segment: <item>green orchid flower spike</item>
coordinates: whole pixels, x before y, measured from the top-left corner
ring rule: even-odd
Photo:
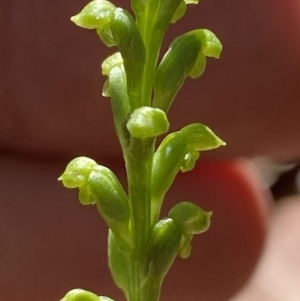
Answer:
[[[200,123],[193,123],[165,136],[157,147],[156,137],[169,133],[169,123],[167,114],[178,92],[188,77],[197,78],[202,75],[206,67],[208,58],[219,58],[222,50],[222,44],[214,33],[206,29],[194,29],[175,38],[164,55],[159,54],[163,39],[169,25],[178,22],[184,15],[189,4],[198,4],[198,0],[131,0],[131,7],[134,15],[106,0],[94,0],[86,5],[80,13],[70,18],[75,24],[86,29],[94,30],[102,42],[109,47],[115,47],[115,51],[102,64],[102,73],[106,78],[102,92],[103,96],[110,98],[116,133],[122,149],[127,175],[127,186],[125,190],[112,170],[86,157],[78,157],[71,161],[59,179],[66,188],[78,189],[80,202],[84,205],[95,205],[108,228],[108,263],[113,278],[117,286],[122,289],[128,301],[158,301],[163,281],[177,255],[183,258],[189,257],[192,249],[192,240],[195,235],[205,232],[210,226],[211,212],[207,212],[192,202],[184,201],[171,208],[167,217],[161,217],[161,209],[165,196],[179,172],[187,172],[193,169],[202,151],[208,151],[226,144],[211,129]],[[113,301],[113,299],[80,289],[74,289],[65,295],[60,301]]]

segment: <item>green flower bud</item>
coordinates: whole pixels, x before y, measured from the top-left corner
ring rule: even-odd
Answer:
[[[89,29],[96,29],[98,35],[107,46],[118,46],[120,52],[122,56],[126,73],[128,94],[131,105],[133,109],[138,108],[141,104],[141,87],[136,79],[137,78],[143,78],[143,73],[146,54],[144,44],[142,38],[135,22],[131,15],[125,10],[121,8],[117,8],[109,2],[104,0],[95,0],[90,3],[77,15],[71,18],[77,25]],[[108,69],[103,71],[108,74]]]
[[[73,289],[66,294],[65,297],[60,300],[61,301],[100,301],[101,299],[95,294],[91,292],[81,289]]]
[[[186,201],[177,204],[170,210],[168,216],[174,220],[176,224],[180,229],[182,234],[188,236],[205,232],[209,228],[210,224],[210,219],[212,212],[207,212],[205,211],[195,204]]]
[[[165,112],[159,109],[145,106],[137,109],[132,113],[128,122],[127,123],[127,128],[131,135],[137,138],[144,139],[158,136],[168,131],[169,127],[169,123]]]
[[[177,254],[180,242],[181,237],[181,233],[174,221],[170,218],[164,218],[154,225],[147,252],[146,251],[147,257],[146,266],[150,267],[151,265],[156,276],[163,277],[167,272],[171,266]]]
[[[123,149],[129,141],[130,135],[126,127],[126,124],[130,110],[130,106],[127,91],[127,83],[123,59],[120,52],[118,52],[105,59],[102,65],[102,71],[103,75],[107,75],[109,79],[105,81],[102,92],[102,95],[111,97],[111,101],[114,120],[116,131],[120,142]]]
[[[199,30],[194,30],[177,37],[171,44],[168,51],[164,56],[157,69],[154,86],[154,95],[153,106],[167,111],[177,93],[183,84],[187,76],[194,78],[198,77],[204,72],[206,65],[206,58],[205,56],[217,58],[219,57],[222,49],[222,45],[215,35],[211,31],[204,29],[197,29]]]
[[[110,229],[111,228],[118,241],[119,245],[123,248],[130,247],[131,242],[131,238],[129,234],[129,229],[130,211],[128,198],[122,186],[113,172],[109,169],[103,166],[98,165],[94,160],[84,157],[80,157],[71,161],[63,174],[59,179],[63,181],[64,186],[68,188],[79,188],[79,200],[83,205],[96,204],[99,211]]]
[[[105,0],[94,0],[89,3],[82,9],[80,13],[72,17],[71,16],[71,20],[78,26],[88,29],[106,28],[111,21],[113,17],[116,6],[110,2]]]
[[[168,135],[161,143],[155,153],[153,159],[152,173],[151,180],[151,193],[154,205],[156,206],[155,203],[161,200],[173,182],[175,177],[180,169],[184,161],[187,151],[187,146],[185,141],[182,136],[181,132],[176,132]]]
[[[180,131],[189,148],[189,149],[197,151],[205,151],[217,148],[221,146],[226,145],[227,144],[223,141],[213,133],[213,131],[206,126],[202,124],[198,123],[194,123],[186,126],[181,129]]]
[[[110,230],[109,229],[108,240],[108,253],[109,267],[113,277],[114,281],[118,287],[120,287],[124,292],[128,291],[128,285],[129,271],[127,262],[128,260],[128,253],[126,253],[120,249],[115,237],[112,231]]]
[[[97,201],[98,208],[105,219],[110,219],[118,221],[126,225],[128,224],[130,215],[129,204],[128,199],[124,190],[122,186],[113,172],[109,169],[103,166],[97,165],[89,175],[88,182],[90,193],[94,196]]]
[[[156,74],[154,86],[154,95],[153,106],[161,109],[167,112],[177,93],[183,84],[186,77],[194,65],[201,50],[201,44],[197,36],[191,33],[186,33],[176,38],[171,44],[168,51],[167,51],[158,67]]]
[[[188,258],[191,253],[191,242],[194,234],[198,234],[204,232],[209,228],[210,224],[210,219],[212,212],[207,212],[203,210],[198,206],[192,203],[188,202],[182,202],[175,205],[169,212],[168,216],[173,219],[177,226],[180,230],[182,234],[178,252],[179,256],[183,258]]]
[[[79,157],[74,159],[67,165],[66,169],[62,175],[58,180],[61,180],[63,184],[66,188],[76,188],[84,186],[87,182],[89,176],[95,166],[97,166],[97,163],[93,160],[89,158],[85,157]]]
[[[92,196],[91,199],[96,202],[97,207],[101,215],[110,229],[112,230],[120,248],[123,249],[130,249],[132,245],[131,236],[129,232],[130,210],[128,198],[122,186],[113,172],[109,169],[103,166],[98,165],[98,166],[94,168],[89,177],[88,182],[89,192]]]
[[[128,97],[127,92],[127,86],[126,75],[123,66],[116,66],[112,68],[109,74],[109,83],[111,98],[111,102],[114,119],[115,126],[118,137],[122,147],[124,149],[127,144],[129,143],[130,135],[127,129],[126,125],[130,111],[130,106]]]
[[[130,14],[125,10],[121,8],[117,8],[114,13],[114,17],[110,27],[112,34],[122,56],[124,63],[124,67],[126,72],[127,82],[127,87],[130,103],[133,109],[140,107],[141,97],[141,88],[136,78],[142,78],[143,74],[145,59],[146,56],[144,44],[139,31],[134,20]]]

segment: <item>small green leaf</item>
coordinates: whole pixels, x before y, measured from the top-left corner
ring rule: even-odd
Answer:
[[[112,19],[114,14],[114,10],[116,9],[115,5],[108,1],[104,0],[94,0],[86,5],[81,11],[80,13],[72,17],[71,16],[71,20],[78,26],[88,29],[104,28],[108,26],[108,25]]]
[[[189,149],[194,150],[201,151],[205,151],[217,148],[221,146],[226,145],[226,143],[213,133],[213,131],[206,126],[202,124],[198,123],[194,123],[189,125],[182,128],[181,131],[186,142],[189,148]]]
[[[132,113],[128,122],[127,123],[127,128],[131,135],[137,138],[144,139],[158,136],[168,131],[169,127],[169,123],[166,116],[165,112],[159,109],[145,106],[137,109]]]
[[[89,176],[93,169],[93,168],[97,166],[97,163],[93,160],[89,158],[85,157],[79,157],[74,159],[67,165],[66,169],[62,175],[58,180],[61,180],[63,184],[66,188],[75,188],[80,187],[86,184]]]

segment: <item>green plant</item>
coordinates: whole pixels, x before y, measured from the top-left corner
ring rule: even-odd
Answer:
[[[187,3],[197,4],[198,0],[130,0],[135,19],[125,10],[105,0],[94,0],[85,6],[82,11],[70,19],[77,25],[87,29],[95,29],[98,35],[107,46],[117,46],[118,51],[106,59],[102,65],[102,73],[108,77],[103,88],[103,95],[111,98],[111,103],[116,131],[123,153],[127,174],[128,189],[127,194],[113,172],[106,167],[98,165],[94,160],[82,156],[71,161],[60,179],[66,188],[79,188],[79,199],[82,204],[95,204],[109,229],[108,248],[109,267],[115,282],[124,292],[128,301],[155,301],[159,299],[161,284],[177,254],[186,259],[191,253],[191,242],[194,235],[206,231],[210,224],[211,212],[206,212],[193,203],[184,201],[171,208],[167,217],[160,219],[160,212],[164,197],[178,172],[185,172],[193,169],[201,151],[211,150],[225,144],[205,125],[198,123],[188,125],[176,132],[167,135],[156,149],[156,138],[169,130],[169,123],[166,115],[177,93],[188,76],[194,78],[199,77],[204,71],[206,64],[206,57],[218,58],[222,49],[221,43],[211,31],[204,29],[197,29],[178,36],[172,43],[163,58],[159,61],[160,49],[164,35],[170,23],[174,23],[184,15]],[[79,289],[75,289],[69,292],[61,301],[107,301],[112,299]]]

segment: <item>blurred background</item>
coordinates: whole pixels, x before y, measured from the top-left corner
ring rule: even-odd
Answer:
[[[196,28],[208,28],[217,34],[224,46],[220,60],[209,60],[206,72],[199,80],[187,80],[170,112],[170,122],[173,131],[191,122],[200,122],[208,125],[227,142],[227,147],[203,155],[199,168],[189,176],[181,177],[168,198],[173,199],[188,190],[191,197],[199,199],[199,203],[216,212],[216,223],[211,232],[199,239],[194,248],[195,252],[190,262],[178,263],[166,284],[162,300],[248,301],[293,301],[300,300],[299,282],[300,276],[300,225],[299,190],[300,126],[299,122],[300,100],[300,6],[298,0],[274,1],[203,0],[198,6],[190,5],[185,17],[169,28],[162,50],[162,54],[177,35]],[[124,170],[119,146],[114,132],[109,100],[101,96],[104,79],[100,67],[104,58],[115,50],[105,48],[94,32],[78,28],[69,21],[88,1],[0,0],[0,184],[0,300],[58,300],[68,289],[79,286],[123,299],[121,293],[115,289],[106,266],[106,229],[94,208],[82,208],[76,201],[76,192],[65,191],[56,181],[68,161],[77,155],[87,155],[112,168],[124,181]],[[113,3],[130,9],[129,1],[119,1]],[[195,271],[188,274],[194,265]]]

